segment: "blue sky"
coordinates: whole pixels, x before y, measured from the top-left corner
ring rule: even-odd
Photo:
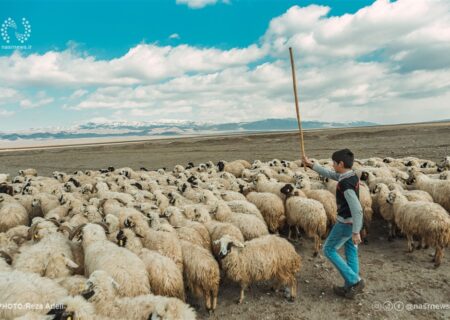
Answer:
[[[11,17],[18,27],[6,29],[14,48],[7,48],[4,38],[0,37],[0,131],[60,126],[67,127],[89,121],[127,121],[186,120],[220,122],[254,120],[272,117],[294,117],[287,48],[292,45],[296,53],[301,100],[306,120],[341,121],[371,121],[383,123],[395,123],[450,118],[450,108],[447,103],[450,93],[450,61],[448,57],[450,38],[450,6],[448,1],[420,0],[336,1],[242,0],[74,1],[0,1],[0,23]],[[24,31],[21,20],[24,16],[31,25],[31,36],[26,41],[27,48],[21,47],[15,35]]]

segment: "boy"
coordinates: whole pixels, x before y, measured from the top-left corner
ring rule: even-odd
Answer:
[[[345,149],[334,152],[332,156],[334,172],[326,169],[318,164],[311,161],[305,156],[303,156],[303,162],[309,167],[318,173],[322,176],[338,181],[336,190],[337,214],[337,221],[330,232],[325,242],[323,249],[324,254],[334,265],[338,270],[345,281],[344,287],[335,286],[334,291],[337,295],[349,298],[354,298],[356,294],[361,293],[364,287],[364,282],[359,275],[358,246],[361,242],[360,232],[362,227],[363,216],[362,209],[359,199],[359,179],[352,169],[354,158],[353,153],[348,149]],[[346,260],[344,260],[337,251],[344,245]]]

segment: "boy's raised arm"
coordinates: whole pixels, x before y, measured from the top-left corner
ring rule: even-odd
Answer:
[[[327,178],[332,179],[337,181],[339,178],[340,174],[337,173],[331,170],[329,170],[323,167],[316,163],[314,163],[311,168],[312,169],[318,173],[318,174]]]

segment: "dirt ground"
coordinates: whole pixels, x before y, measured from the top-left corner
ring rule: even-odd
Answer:
[[[302,256],[303,266],[298,278],[298,299],[292,303],[285,301],[280,293],[271,292],[269,283],[253,284],[242,305],[234,304],[239,295],[239,287],[224,279],[220,288],[218,309],[210,319],[282,319],[450,319],[450,251],[436,270],[431,262],[432,249],[421,250],[406,254],[406,242],[403,238],[392,242],[387,242],[387,228],[381,220],[375,218],[371,226],[368,245],[360,246],[361,275],[366,281],[366,292],[353,301],[343,300],[334,296],[332,290],[334,284],[342,285],[342,280],[331,264],[322,257],[312,258],[312,240],[304,238],[294,244],[298,252]],[[16,174],[19,169],[34,167],[44,176],[56,170],[71,172],[78,170],[103,168],[111,165],[117,167],[128,166],[134,168],[146,167],[152,169],[163,167],[171,168],[176,164],[186,164],[192,160],[195,164],[206,161],[244,159],[252,161],[258,159],[265,161],[275,158],[292,160],[299,157],[298,134],[291,132],[170,139],[107,145],[0,152],[0,173]],[[329,157],[334,150],[346,147],[352,149],[358,158],[366,158],[371,156],[390,157],[416,156],[437,161],[450,154],[450,123],[385,126],[365,128],[318,130],[305,132],[305,145],[307,153],[310,157],[322,158]],[[208,318],[204,311],[199,311],[199,318]]]

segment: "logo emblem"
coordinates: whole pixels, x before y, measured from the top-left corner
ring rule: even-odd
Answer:
[[[1,36],[6,43],[8,44],[12,41],[8,33],[9,28],[15,29],[15,33],[14,33],[17,40],[22,44],[24,43],[30,38],[31,34],[31,26],[29,22],[26,18],[22,18],[21,23],[22,21],[23,29],[23,34],[18,31],[17,23],[10,17],[3,22],[3,23],[0,30]]]

